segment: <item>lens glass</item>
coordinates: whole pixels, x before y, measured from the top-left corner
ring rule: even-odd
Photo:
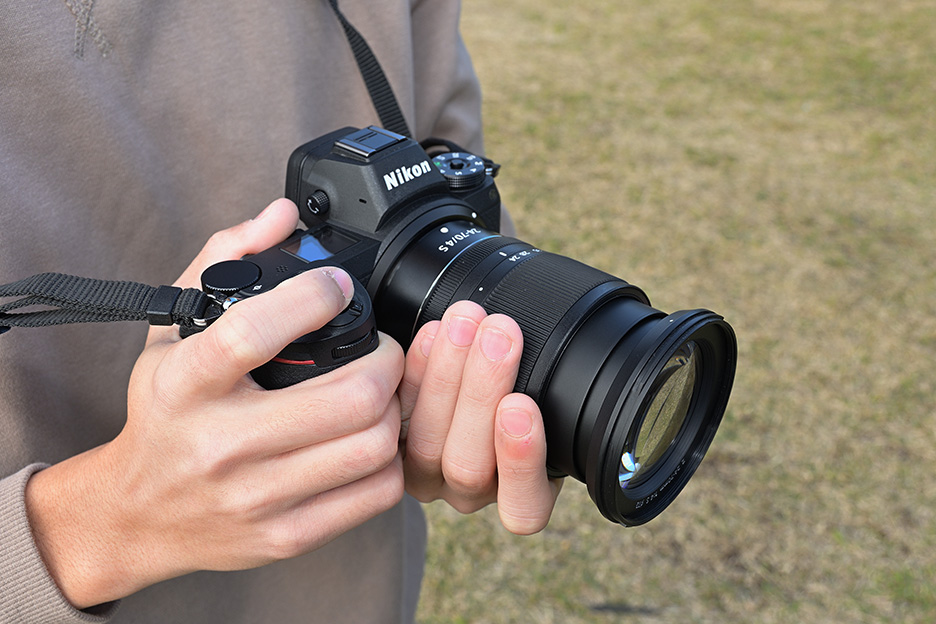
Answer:
[[[633,448],[624,451],[619,469],[618,478],[621,488],[625,489],[643,472],[647,471],[659,461],[677,438],[689,412],[696,387],[699,363],[698,348],[694,342],[690,341],[682,345],[668,360],[654,382],[649,397],[648,407],[644,414]]]

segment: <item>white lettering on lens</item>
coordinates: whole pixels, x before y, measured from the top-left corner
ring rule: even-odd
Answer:
[[[524,250],[517,253],[513,255],[508,257],[508,261],[513,262],[517,262],[526,257],[540,252],[540,249],[533,248],[529,250]],[[507,256],[502,253],[501,255]]]
[[[471,229],[464,230],[457,233],[449,239],[445,241],[437,248],[441,252],[447,252],[449,251],[463,241],[474,235],[481,233],[481,230],[477,228],[469,228]]]
[[[425,173],[428,173],[432,170],[428,161],[423,161],[410,167],[404,166],[398,168],[383,176],[386,188],[388,191],[398,187],[403,184],[421,176]]]
[[[684,457],[668,478],[663,485],[658,488],[653,494],[635,503],[635,509],[640,509],[647,503],[651,502],[657,498],[673,481],[683,468],[686,463],[686,459]]]

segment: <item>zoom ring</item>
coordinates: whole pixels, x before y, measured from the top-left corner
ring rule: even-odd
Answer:
[[[608,274],[566,257],[546,252],[541,252],[514,266],[483,301],[478,301],[490,313],[503,313],[516,320],[523,333],[524,341],[524,350],[515,388],[519,391],[525,392],[535,365],[548,339],[572,306],[591,290],[604,283],[619,280]],[[545,354],[551,358],[558,358],[557,354]],[[529,389],[537,393],[541,389]]]
[[[444,312],[455,300],[469,299],[482,305],[488,313],[503,313],[517,321],[523,333],[524,345],[516,387],[517,391],[525,392],[535,365],[548,339],[572,306],[595,287],[608,282],[621,282],[617,278],[567,257],[540,251],[517,239],[499,236],[481,240],[464,251],[442,272],[425,301],[416,326],[441,318]],[[546,355],[551,358],[559,354]],[[533,388],[534,393],[541,389]]]

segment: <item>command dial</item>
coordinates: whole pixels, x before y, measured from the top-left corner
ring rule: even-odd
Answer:
[[[230,260],[217,263],[207,268],[201,275],[202,288],[206,293],[222,297],[234,294],[255,284],[261,278],[261,269],[255,264],[245,260]]]
[[[478,156],[464,152],[446,152],[433,157],[433,162],[448,182],[450,189],[455,190],[464,190],[478,185],[484,180],[486,173],[486,168],[483,160]]]

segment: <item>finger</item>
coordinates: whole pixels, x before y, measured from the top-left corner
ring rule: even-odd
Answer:
[[[298,221],[298,210],[292,201],[285,199],[279,199],[266,207],[257,217],[216,233],[210,238],[200,252],[173,285],[184,288],[196,288],[200,286],[200,277],[202,272],[211,265],[225,260],[238,259],[245,255],[258,253],[284,240],[294,231]],[[170,342],[179,341],[178,328],[171,327],[152,327],[148,333],[147,346],[158,341]]]
[[[479,325],[487,314],[479,305],[463,300],[452,305],[443,316],[439,330],[431,348],[431,352],[412,413],[409,419],[404,467],[406,472],[408,490],[418,498],[425,499],[442,483],[441,465],[443,450],[457,403],[465,363]]]
[[[546,469],[546,443],[541,414],[535,402],[524,394],[510,394],[502,400],[497,413],[495,431],[495,448],[497,456],[498,484],[497,502],[500,519],[505,528],[516,534],[526,535],[538,532],[546,526],[561,487],[561,480],[549,480]]]
[[[261,462],[260,469],[251,476],[256,491],[265,493],[276,507],[291,506],[319,493],[342,486],[383,470],[396,458],[399,452],[398,438],[399,432],[399,404],[394,396],[382,413],[376,416],[374,424],[366,429],[267,458]]]
[[[402,375],[403,365],[403,349],[391,338],[381,333],[378,348],[369,354],[328,373],[279,390],[256,392],[251,396],[253,407],[231,418],[243,437],[241,442],[251,447],[260,455],[273,456],[367,430],[379,424],[386,416],[386,410],[392,406],[395,431],[394,446],[398,446],[399,426],[399,403],[395,393]],[[265,414],[263,418],[256,418],[255,414]]]
[[[201,273],[211,265],[225,260],[238,259],[248,254],[256,254],[284,240],[293,233],[298,223],[298,210],[293,202],[282,197],[268,205],[257,217],[216,233],[208,240],[203,248],[174,285],[182,287],[199,287]]]
[[[513,390],[522,351],[522,333],[516,322],[505,315],[490,315],[481,322],[477,336],[467,358],[455,412],[443,452],[442,469],[447,486],[466,502],[473,501],[479,505],[493,502],[496,489],[496,458],[494,445],[495,417],[500,401]]]
[[[406,355],[405,372],[398,391],[401,404],[401,424],[400,441],[406,441],[410,418],[417,400],[420,386],[425,374],[432,346],[441,325],[441,321],[431,321],[423,326],[417,333]]]
[[[276,559],[292,558],[321,546],[345,532],[390,509],[401,501],[404,493],[404,482],[401,462],[398,456],[392,463],[379,472],[348,484],[322,493],[302,502],[282,517],[270,535]]]
[[[280,284],[270,291],[234,304],[205,331],[176,344],[170,358],[170,379],[199,393],[211,388],[220,393],[226,392],[250,371],[273,358],[288,344],[300,336],[320,328],[346,307],[353,293],[353,286],[349,276],[341,269],[327,267],[307,271]]]

